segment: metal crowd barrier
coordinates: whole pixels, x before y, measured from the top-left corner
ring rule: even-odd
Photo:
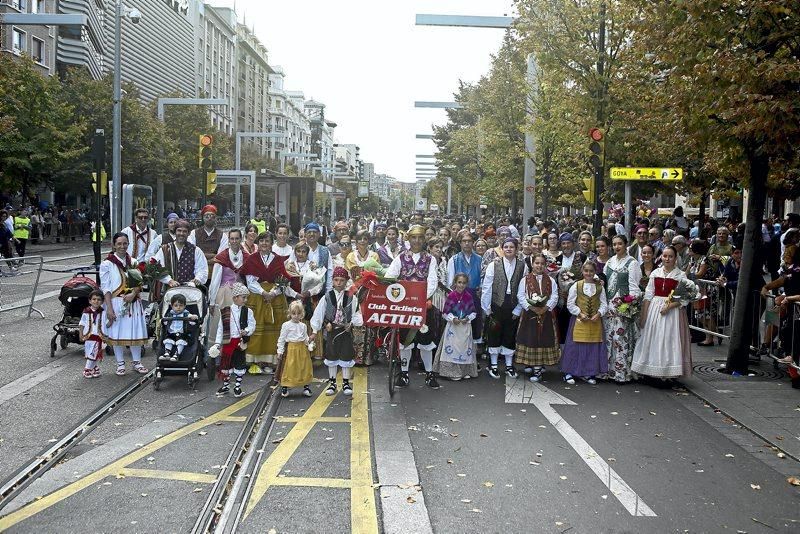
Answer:
[[[689,316],[689,328],[720,339],[729,339],[730,335],[733,315],[735,293],[714,281],[704,280],[695,280],[702,293],[706,298],[690,305]]]
[[[752,343],[754,349],[760,354],[769,356],[773,359],[776,366],[781,362],[800,370],[797,359],[800,352],[800,303],[795,302],[790,305],[781,306],[775,302],[780,296],[769,295],[764,296],[759,293],[756,297],[756,304],[754,316],[758,324],[756,331],[759,335]],[[792,358],[791,362],[780,361],[788,356]]]
[[[34,311],[44,318],[43,312],[34,307],[34,303],[44,263],[43,255],[11,258],[0,258],[0,299],[0,313],[11,311],[28,307],[27,318]]]

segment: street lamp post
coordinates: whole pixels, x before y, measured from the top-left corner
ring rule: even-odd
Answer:
[[[122,195],[121,170],[121,26],[123,14],[129,18],[134,24],[138,24],[142,16],[136,8],[127,8],[123,5],[122,0],[115,0],[115,48],[113,86],[113,123],[112,156],[112,183],[111,207],[112,235],[122,229],[121,215],[122,211],[121,199]]]

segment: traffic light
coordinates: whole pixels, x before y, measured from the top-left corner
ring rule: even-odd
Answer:
[[[200,169],[207,170],[213,170],[213,158],[212,154],[213,142],[213,136],[208,134],[199,135],[198,158],[198,165]]]
[[[108,176],[106,171],[101,171],[100,188],[100,195],[108,195]],[[92,176],[92,188],[93,192],[97,193],[97,173],[93,171]]]
[[[584,197],[589,204],[593,206],[594,200],[595,189],[594,184],[594,177],[590,178],[584,178],[583,181],[587,189],[582,191]]]
[[[592,128],[589,130],[589,134],[591,141],[590,146],[589,165],[595,170],[603,168],[604,152],[604,134],[602,130],[598,128]]]
[[[217,177],[216,172],[210,171],[206,175],[206,194],[209,195],[214,194],[217,186]]]

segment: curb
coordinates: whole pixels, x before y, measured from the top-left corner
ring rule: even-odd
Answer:
[[[784,434],[786,430],[779,427],[751,409],[735,400],[723,397],[704,381],[694,376],[681,381],[686,390],[696,397],[717,410],[724,415],[734,421],[742,427],[795,461],[800,462],[800,440],[795,435],[782,440],[776,440],[774,436]]]

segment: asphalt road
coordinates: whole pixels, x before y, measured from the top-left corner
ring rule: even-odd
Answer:
[[[658,390],[644,385],[566,385],[551,371],[540,389],[522,380],[491,380],[484,372],[476,379],[455,383],[443,380],[438,392],[423,386],[423,375],[412,373],[412,386],[389,400],[385,385],[385,364],[371,367],[353,398],[320,396],[321,382],[312,386],[316,396],[283,398],[260,459],[261,491],[238,530],[242,532],[524,532],[691,532],[800,532],[800,492],[786,482],[786,471],[800,473],[800,464],[789,458],[779,460],[764,442],[683,390]],[[158,393],[147,387],[71,452],[68,458],[28,489],[14,505],[1,511],[0,528],[13,532],[186,532],[190,527],[249,410],[248,399],[215,398],[216,385],[201,379],[197,392],[189,392],[183,379],[168,379]],[[8,476],[134,377],[115,377],[111,358],[101,363],[105,375],[96,381],[81,378],[82,350],[75,344],[49,358],[49,339],[61,305],[52,297],[38,303],[47,318],[26,318],[13,313],[0,315],[0,479]],[[246,377],[247,393],[268,385],[265,377]],[[56,289],[67,275],[47,280]]]

